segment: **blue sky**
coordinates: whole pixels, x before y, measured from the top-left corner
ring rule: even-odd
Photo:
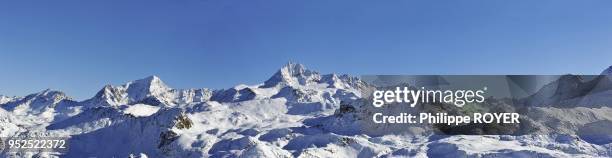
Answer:
[[[224,0],[145,1],[137,0],[72,1],[57,0],[53,1],[0,1],[0,94],[20,96],[50,88],[63,91],[79,100],[91,97],[105,84],[118,84],[156,74],[171,86],[177,88],[226,88],[241,83],[254,84],[263,82],[285,63],[291,60],[323,73],[376,74],[597,74],[612,63],[612,1],[601,0],[585,1],[548,0],[544,1],[471,0],[467,1],[413,1],[409,0],[375,1],[329,1],[253,0],[246,1]]]

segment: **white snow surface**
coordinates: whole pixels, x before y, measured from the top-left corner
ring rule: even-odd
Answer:
[[[358,130],[359,123],[340,110],[341,105],[353,102],[360,97],[359,91],[368,86],[356,77],[332,74],[322,75],[299,64],[289,63],[283,67],[268,80],[258,85],[239,85],[228,89],[214,90],[204,89],[174,89],[165,84],[159,77],[153,76],[116,86],[109,85],[104,87],[93,98],[83,101],[74,101],[59,91],[47,90],[24,97],[0,97],[0,137],[33,135],[69,137],[72,144],[69,153],[1,153],[1,157],[608,157],[612,156],[612,144],[600,144],[590,143],[576,136],[556,135],[500,136],[467,136],[463,135],[447,136],[403,134],[402,133],[374,135]],[[582,119],[581,125],[612,118],[612,109],[605,107],[599,108],[558,109],[547,107],[536,111],[533,115],[541,115],[540,119],[563,122],[569,119]],[[578,115],[558,117],[568,110],[578,111]],[[557,128],[575,128],[580,125],[570,125],[560,124]]]
[[[130,114],[137,117],[142,117],[149,116],[159,111],[160,107],[143,104],[136,104],[134,105],[128,106],[123,112],[126,114]]]

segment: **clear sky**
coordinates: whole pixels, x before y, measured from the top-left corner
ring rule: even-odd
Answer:
[[[156,74],[173,88],[227,88],[241,83],[250,84],[262,83],[284,64],[291,60],[323,73],[376,74],[597,74],[612,63],[612,1],[606,0],[573,1],[555,0],[538,1],[478,0],[457,1],[425,0],[421,1],[407,0],[374,1],[252,0],[241,1],[231,0],[164,0],[160,1],[144,0],[54,0],[50,1],[1,1],[0,7],[0,94],[20,96],[50,88],[63,91],[79,100],[90,98],[106,84],[118,84]]]

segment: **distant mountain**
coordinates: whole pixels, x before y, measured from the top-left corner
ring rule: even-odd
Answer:
[[[212,95],[211,91],[207,89],[185,89],[185,90],[169,88],[158,76],[151,76],[146,78],[129,82],[123,85],[117,86],[107,85],[92,98],[82,102],[83,105],[87,105],[88,107],[111,106],[128,105],[141,103],[159,106],[175,106],[178,104],[186,104],[203,102],[209,100]]]
[[[542,106],[565,107],[585,106],[590,107],[611,106],[612,104],[612,81],[610,76],[588,76],[594,78],[584,79],[583,76],[573,75],[564,75],[555,81],[544,86],[538,91],[536,93],[525,99],[525,103],[530,106]]]
[[[351,89],[357,89],[361,88],[366,87],[366,83],[357,78],[346,75],[340,75],[332,74],[320,75],[318,72],[306,69],[303,65],[295,63],[290,62],[284,66],[274,74],[271,78],[264,82],[264,85],[260,86],[263,88],[266,88],[278,86],[288,86],[293,87],[306,86],[310,86],[318,84],[326,83],[328,87],[332,88]]]

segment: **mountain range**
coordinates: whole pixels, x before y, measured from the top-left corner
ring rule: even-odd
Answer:
[[[567,75],[548,85],[525,101],[536,109],[531,112],[535,119],[561,123],[555,126],[540,125],[541,128],[556,128],[571,130],[578,128],[584,129],[573,135],[552,134],[548,135],[463,135],[441,136],[433,134],[372,133],[366,130],[361,114],[370,112],[360,103],[361,93],[373,86],[354,76],[333,74],[321,74],[296,63],[288,63],[260,85],[240,85],[225,89],[177,89],[169,87],[156,75],[118,85],[106,85],[91,98],[81,101],[74,100],[61,91],[47,90],[21,97],[0,96],[0,137],[33,136],[67,137],[72,145],[67,153],[47,152],[3,152],[1,156],[10,157],[249,157],[546,157],[612,157],[612,138],[593,138],[579,135],[591,132],[597,127],[607,130],[612,129],[606,121],[612,120],[612,109],[608,106],[574,107],[568,106],[577,103],[598,104],[612,103],[612,90],[592,88],[611,85],[606,76],[612,72],[612,67],[604,71],[601,79],[594,81],[583,81],[578,76]],[[578,101],[571,101],[577,97],[583,98]],[[534,106],[544,104],[557,106]],[[374,127],[381,130],[387,127]]]

